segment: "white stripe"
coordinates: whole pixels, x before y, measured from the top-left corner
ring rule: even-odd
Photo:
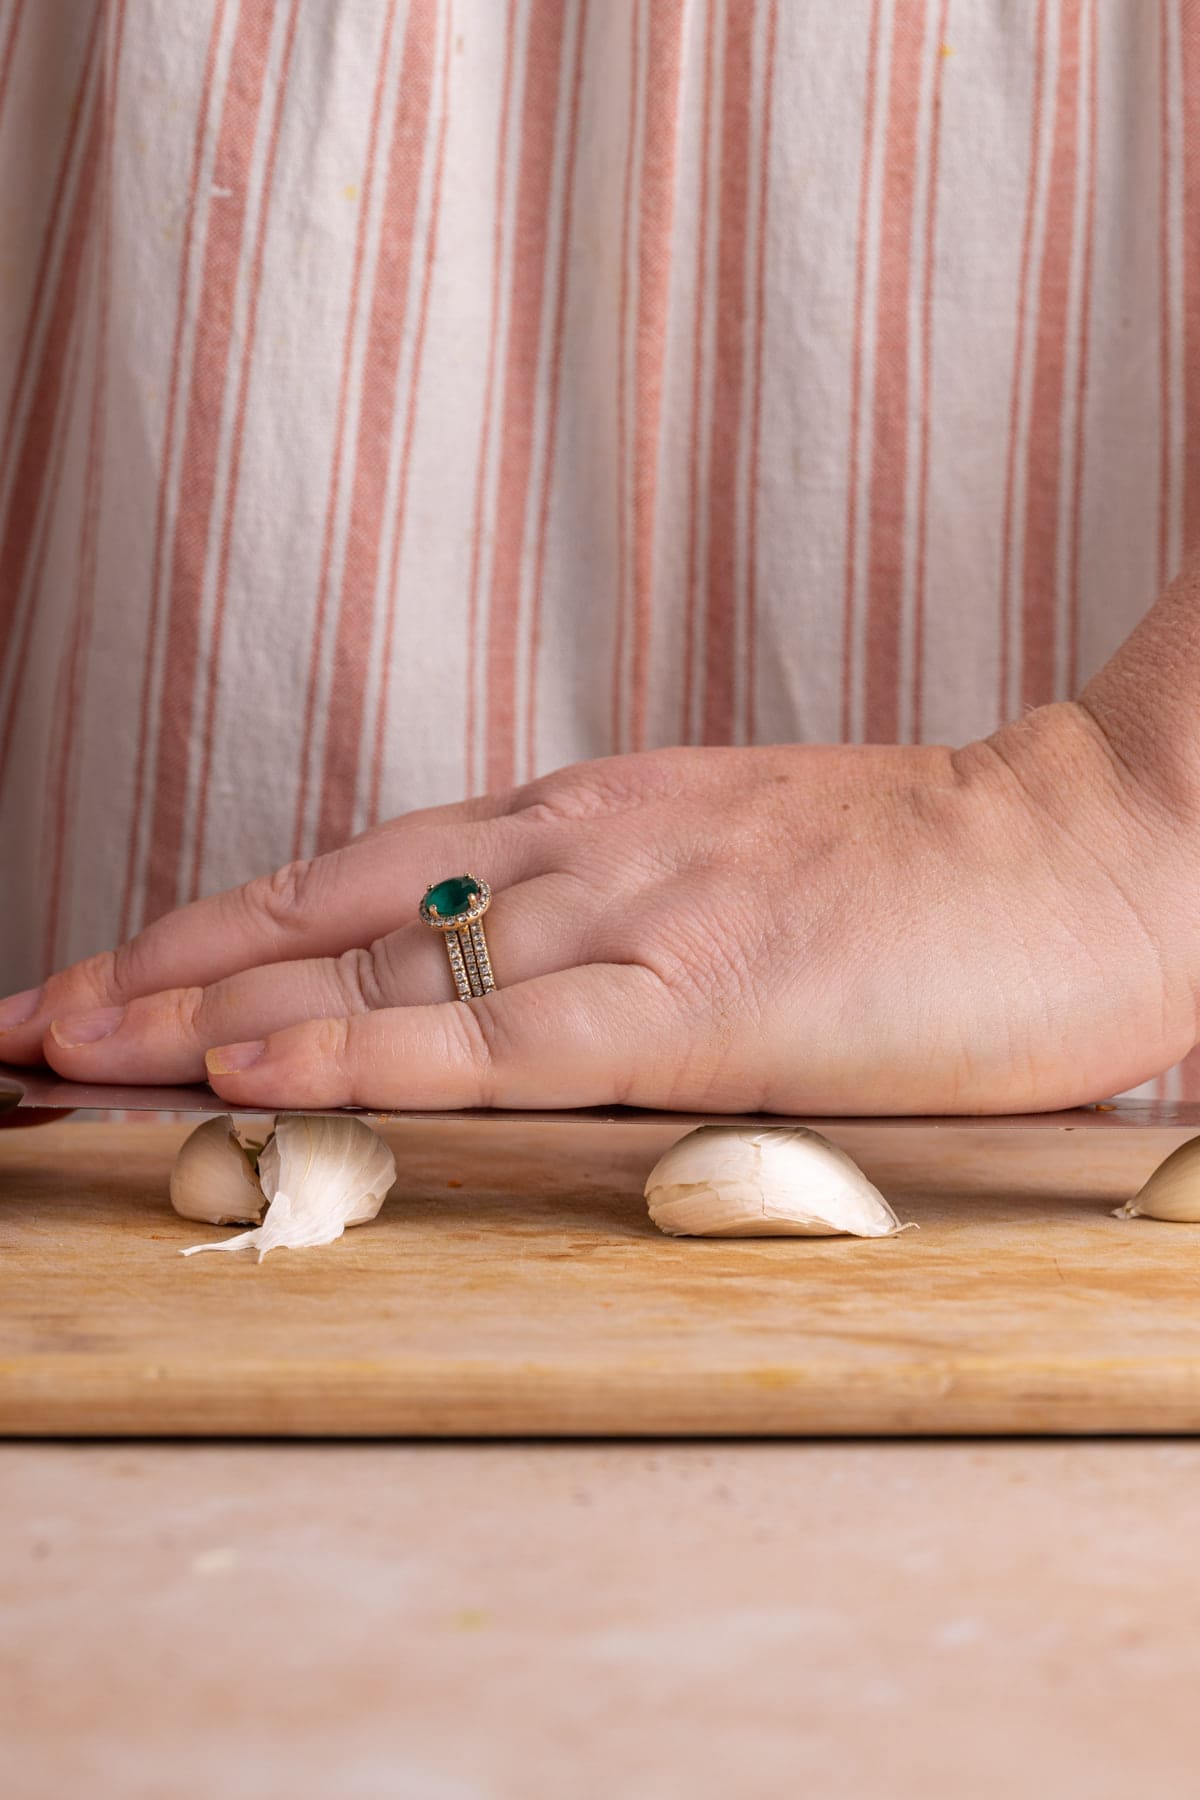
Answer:
[[[895,0],[881,6],[868,169],[868,195],[863,227],[865,244],[863,268],[862,318],[863,322],[858,411],[859,425],[855,468],[849,472],[858,492],[853,553],[854,582],[851,594],[851,711],[848,741],[862,742],[865,734],[865,679],[873,457],[875,442],[874,402],[882,212]]]
[[[304,816],[300,823],[301,854],[313,853],[321,802],[323,768],[329,727],[333,719],[334,650],[339,625],[350,521],[357,469],[358,438],[365,366],[373,307],[405,37],[405,21],[398,8],[387,53],[370,184],[357,297],[357,314],[349,323],[351,338],[338,486],[333,499],[334,515],[326,589],[325,613],[317,654],[317,667]]]
[[[233,302],[232,328],[225,367],[208,534],[197,611],[197,658],[187,710],[189,725],[186,741],[187,777],[184,798],[178,892],[182,900],[190,895],[195,874],[196,832],[206,704],[218,672],[214,662],[214,635],[222,540],[225,533],[233,467],[233,440],[237,419],[237,402],[246,360],[254,352],[249,337],[249,316],[256,244],[264,205],[269,203],[265,182],[268,153],[278,108],[286,102],[279,90],[290,5],[275,8],[264,80],[264,103],[260,108],[255,141],[247,170],[245,207]],[[212,206],[228,205],[230,198],[214,189],[209,195]]]
[[[539,301],[540,324],[537,369],[534,381],[531,455],[523,525],[515,630],[514,723],[513,757],[515,770],[528,770],[531,760],[527,729],[531,660],[531,633],[539,520],[547,483],[553,479],[553,470],[546,465],[552,426],[552,365],[565,215],[571,198],[566,189],[575,64],[580,30],[580,8],[572,7],[567,16],[561,50],[551,181],[547,202],[548,223],[542,291]]]
[[[172,440],[164,445],[163,485],[165,494],[158,590],[150,598],[149,617],[158,621],[147,699],[146,756],[139,814],[132,821],[135,899],[131,911],[131,925],[135,931],[141,921],[151,819],[153,815],[157,781],[158,728],[167,642],[174,539],[179,507],[182,456],[189,418],[192,370],[199,319],[209,212],[212,203],[213,177],[225,91],[228,85],[236,23],[236,8],[227,9],[216,50],[193,214],[188,218],[186,196],[181,206],[178,222],[181,257],[185,255],[190,232],[191,249],[187,288],[183,299],[184,323],[181,335]]]
[[[483,462],[483,504],[481,508],[473,708],[478,728],[475,735],[473,768],[467,771],[469,793],[481,793],[486,785],[488,727],[488,657],[492,583],[502,442],[506,405],[508,341],[516,250],[516,220],[524,98],[529,51],[531,0],[524,0],[513,21],[512,67],[505,141],[500,152],[504,162],[503,212],[500,223],[501,245],[489,429],[481,451]]]
[[[392,658],[404,657],[405,629],[398,596],[405,591],[403,576],[403,528],[400,487],[411,410],[418,404],[414,388],[421,302],[430,232],[433,228],[433,202],[437,165],[437,143],[446,100],[442,72],[446,33],[450,29],[449,6],[440,0],[431,50],[431,90],[420,163],[420,182],[415,209],[401,340],[391,405],[393,425],[387,449],[383,524],[372,602],[371,632],[352,830],[356,834],[374,822],[368,811],[380,708],[385,706],[392,684],[393,667],[386,666],[385,651],[389,614],[393,615]]]

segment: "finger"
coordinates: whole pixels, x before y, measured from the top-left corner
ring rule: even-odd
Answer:
[[[271,1110],[358,1106],[368,1109],[547,1108],[616,1103],[651,1104],[664,1067],[674,1010],[661,978],[639,963],[595,963],[530,980],[470,1002],[411,1007],[304,1023],[268,1036],[265,1042],[220,1047],[208,1054],[209,1081],[223,1100]]]
[[[134,999],[172,988],[206,985],[257,965],[311,956],[332,956],[376,939],[414,915],[425,888],[450,873],[468,870],[501,889],[549,867],[549,829],[511,815],[483,816],[479,809],[500,804],[496,796],[404,817],[335,852],[299,863],[163,915],[120,949],[102,953],[52,976],[39,992],[15,997],[25,1015],[0,1032],[0,1060],[25,1064],[39,1061],[51,1019],[123,1006]]]
[[[124,1083],[205,1080],[205,1052],[214,1045],[261,1037],[308,1019],[351,1016],[383,1008],[431,1004],[454,998],[454,981],[442,936],[418,919],[370,945],[335,957],[259,966],[203,988],[176,989],[134,1000],[114,1013],[85,1014],[53,1021],[45,1041],[45,1057],[67,1079]],[[491,964],[502,987],[602,957],[608,938],[596,930],[597,901],[589,904],[590,891],[574,877],[562,872],[521,883],[497,894],[484,919]]]

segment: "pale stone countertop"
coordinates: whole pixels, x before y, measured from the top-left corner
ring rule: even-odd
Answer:
[[[15,1800],[377,1800],[659,1800],[804,1796],[819,1800],[1133,1800],[1192,1800],[1196,1793],[1200,1604],[1195,1548],[1200,1496],[1200,1443],[1142,1441],[527,1445],[10,1444],[0,1450],[0,1720],[5,1790]]]

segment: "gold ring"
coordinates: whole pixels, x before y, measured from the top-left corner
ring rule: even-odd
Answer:
[[[468,874],[442,880],[429,887],[420,902],[419,915],[430,926],[441,933],[445,942],[458,998],[464,1001],[480,997],[496,987],[481,919],[491,902],[491,890],[486,882]]]

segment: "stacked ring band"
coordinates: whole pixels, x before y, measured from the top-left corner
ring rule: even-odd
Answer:
[[[443,935],[458,998],[464,1001],[480,997],[496,987],[482,921],[491,900],[491,890],[486,882],[468,874],[443,880],[429,887],[419,904],[420,918]]]

